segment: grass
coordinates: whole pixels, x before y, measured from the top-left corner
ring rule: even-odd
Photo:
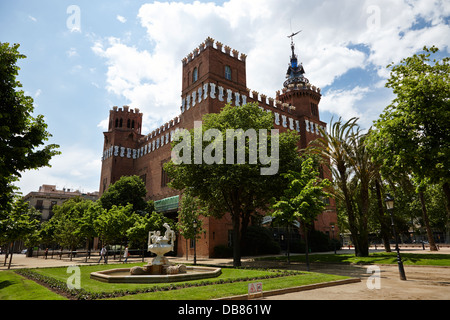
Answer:
[[[122,300],[187,300],[205,300],[216,299],[224,297],[247,294],[248,290],[248,284],[257,281],[243,281],[241,282],[230,283],[203,287],[194,287],[168,291],[145,293],[133,295],[127,295],[113,299]],[[296,275],[276,278],[259,280],[257,282],[262,282],[264,291],[293,287],[317,283],[327,282],[349,278],[348,277],[316,273],[303,273]]]
[[[367,257],[357,257],[353,254],[317,254],[309,255],[309,261],[313,263],[331,263],[354,264],[397,264],[397,256],[395,251],[390,253],[374,253]],[[450,254],[427,254],[405,253],[400,253],[402,260],[405,265],[418,265],[441,266],[450,266]],[[305,255],[291,255],[290,260],[293,262],[305,262]],[[286,261],[287,257],[276,257],[262,258],[258,260],[267,260]]]
[[[0,271],[0,300],[67,300],[66,298],[42,286],[31,280],[29,280],[17,274],[12,271]]]
[[[220,276],[208,279],[179,282],[168,284],[124,284],[106,283],[90,279],[90,272],[116,268],[125,266],[122,264],[112,265],[80,266],[80,278],[82,295],[75,292],[74,296],[83,299],[102,299],[109,298],[143,300],[203,300],[235,295],[246,294],[248,289],[248,282],[262,282],[264,290],[270,290],[344,279],[349,277],[324,274],[293,271],[277,270],[247,269],[223,268]],[[30,274],[37,274],[58,287],[63,289],[67,280],[72,274],[67,272],[67,267],[56,267],[25,270]],[[20,299],[20,293],[26,294],[22,289],[16,291],[16,299]],[[0,293],[6,296],[11,294],[0,289]],[[37,294],[35,299],[47,299],[45,295],[41,297]],[[128,264],[126,266],[142,265],[142,263]],[[19,279],[25,279],[16,274],[12,274]]]

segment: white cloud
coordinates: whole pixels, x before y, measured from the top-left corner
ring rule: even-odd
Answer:
[[[66,53],[68,57],[71,57],[78,56],[78,52],[77,52],[76,48],[73,48],[73,47],[69,49]]]
[[[37,22],[37,20],[34,16],[30,15],[28,15],[28,18],[34,22]]]
[[[83,189],[86,191],[98,191],[101,166],[101,151],[95,151],[76,145],[65,147],[60,147],[61,155],[55,156],[50,161],[51,167],[43,167],[38,170],[29,170],[22,173],[22,178],[16,184],[24,195],[32,191],[37,191],[42,184],[46,184],[57,185],[59,189],[66,187],[78,189]]]
[[[96,126],[99,128],[103,131],[107,131],[108,130],[109,122],[109,115],[108,117],[99,122],[100,123]]]
[[[229,0],[222,5],[211,3],[154,2],[142,5],[137,16],[152,46],[143,49],[127,45],[123,39],[111,38],[95,43],[93,49],[95,53],[105,58],[108,66],[106,89],[130,101],[129,106],[140,108],[144,115],[143,131],[168,120],[179,113],[181,85],[181,60],[209,36],[248,55],[247,62],[247,87],[274,98],[276,90],[281,90],[290,55],[290,44],[287,36],[291,31],[304,30],[295,38],[296,52],[306,71],[306,76],[312,84],[325,89],[332,88],[340,77],[355,68],[377,70],[372,87],[380,87],[380,82],[388,77],[389,73],[385,66],[392,61],[396,62],[428,45],[435,44],[444,49],[449,45],[445,40],[450,38],[450,27],[444,22],[450,11],[450,6],[443,1],[431,2],[427,0],[396,1],[380,0],[374,6],[373,1],[293,1],[289,2],[273,0]],[[358,83],[354,88],[329,90],[321,103],[321,108],[342,115],[359,115],[363,114],[355,103],[363,99],[368,89]],[[422,20],[429,22],[424,26],[419,24]],[[374,18],[374,12],[380,15]]]
[[[124,23],[128,20],[126,18],[120,15],[117,15],[116,19],[120,22],[123,23]]]
[[[358,86],[350,90],[328,90],[323,96],[321,100],[320,107],[321,111],[327,111],[342,117],[342,118],[347,120],[353,117],[361,118],[362,114],[358,109],[356,103],[362,100],[369,91],[369,88],[363,88]]]

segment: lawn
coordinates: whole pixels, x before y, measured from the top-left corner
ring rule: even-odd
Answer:
[[[29,280],[11,271],[0,271],[0,300],[68,300],[60,295],[42,286],[31,280]]]
[[[142,300],[204,300],[236,295],[246,294],[248,289],[248,282],[262,282],[264,291],[345,279],[349,277],[324,274],[279,270],[222,268],[222,275],[213,278],[164,284],[128,284],[106,283],[90,279],[90,272],[122,267],[124,264],[112,265],[80,266],[80,278],[81,290],[73,293],[74,297],[81,299],[106,299],[110,298]],[[67,267],[56,267],[24,270],[28,274],[40,277],[40,280],[44,280],[61,289],[67,290],[66,280],[73,274],[67,272]],[[127,264],[127,267],[143,264]]]
[[[315,254],[309,255],[309,261],[313,263],[333,263],[356,264],[397,264],[397,257],[396,252],[387,253],[381,252],[372,254],[368,257],[357,257],[353,254]],[[450,266],[450,254],[430,254],[401,253],[402,262],[406,265],[418,265],[441,266]],[[291,262],[305,262],[305,254],[300,255],[291,255],[290,258]],[[287,260],[287,257],[270,257],[258,259],[261,260],[272,260],[283,261]]]

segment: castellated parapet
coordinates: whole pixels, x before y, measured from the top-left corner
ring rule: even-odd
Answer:
[[[182,60],[183,66],[189,63],[199,56],[199,54],[205,50],[206,48],[211,47],[218,51],[230,56],[240,61],[245,62],[247,55],[243,54],[239,55],[239,51],[232,48],[226,45],[224,46],[221,42],[217,41],[210,37],[208,38],[184,58]],[[215,48],[214,46],[215,43]]]

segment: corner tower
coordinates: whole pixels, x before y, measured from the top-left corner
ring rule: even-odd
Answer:
[[[301,138],[301,148],[305,148],[310,141],[316,138],[319,133],[319,128],[323,128],[327,125],[319,119],[319,107],[318,107],[321,97],[320,88],[317,87],[311,84],[305,76],[305,71],[302,63],[298,61],[298,57],[295,53],[295,46],[292,38],[296,33],[291,35],[291,53],[290,62],[286,74],[286,79],[283,84],[283,88],[281,91],[277,91],[276,98],[284,104],[294,107],[293,113],[299,118],[301,124],[300,128]]]
[[[193,125],[193,121],[201,120],[203,115],[207,113],[218,113],[227,102],[235,101],[237,95],[247,95],[246,78],[246,55],[235,50],[209,37],[182,60],[182,88],[181,97],[182,101],[181,110],[181,119],[187,129],[191,129]]]
[[[108,131],[104,133],[104,145],[103,149],[101,179],[99,191],[100,195],[107,189],[109,185],[119,180],[121,176],[134,174],[134,160],[133,150],[135,150],[139,140],[142,136],[141,134],[142,118],[143,114],[136,108],[131,110],[128,105],[121,108],[114,106],[110,112],[108,126]]]

